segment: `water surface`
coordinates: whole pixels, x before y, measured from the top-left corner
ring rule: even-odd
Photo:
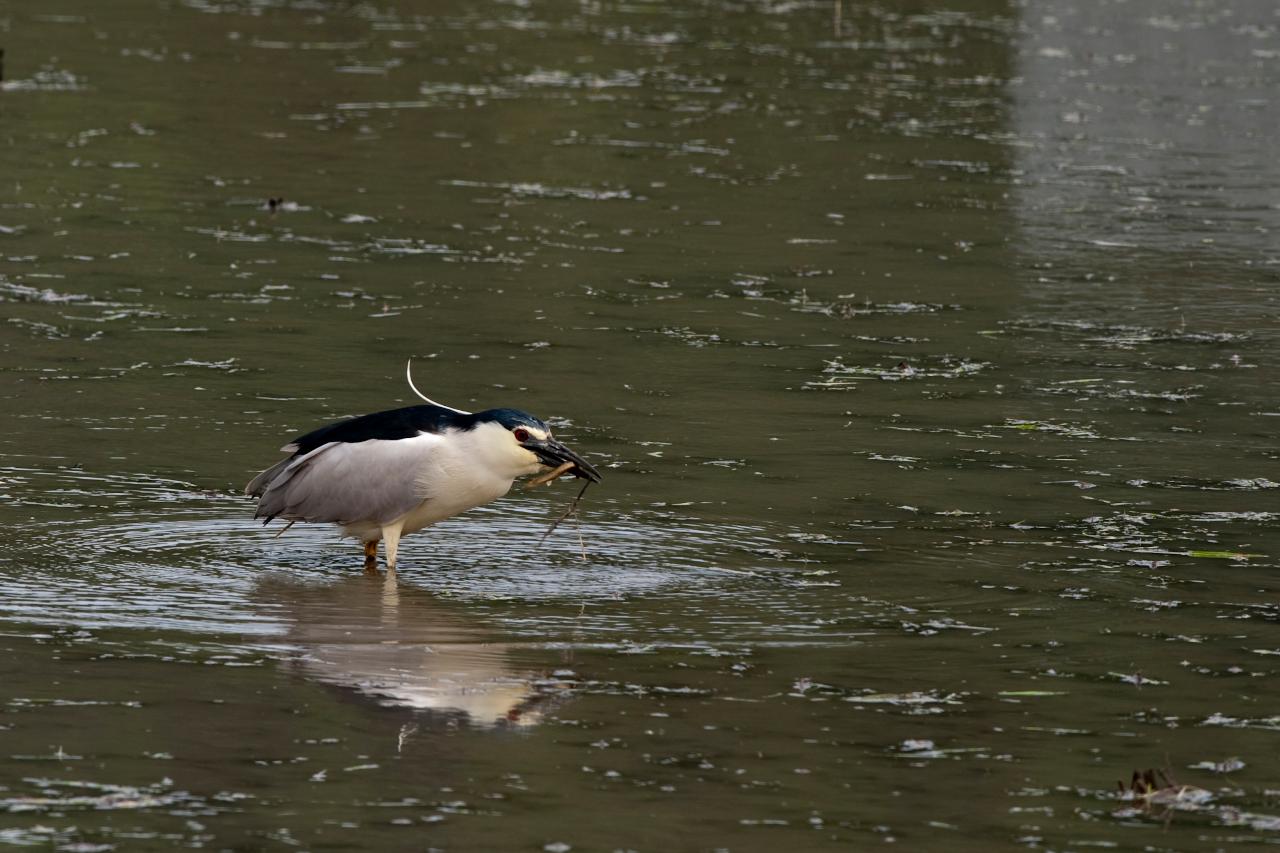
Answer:
[[[824,850],[896,843],[914,849],[1216,849],[1280,841],[1277,769],[1277,371],[1276,222],[1277,19],[1249,3],[618,3],[62,3],[1,18],[0,382],[0,844],[65,849]],[[401,371],[412,356],[419,387],[451,406],[528,408],[605,472],[575,518],[538,543],[576,491],[564,483],[509,498],[404,540],[398,575],[362,576],[358,548],[325,528],[261,529],[240,490],[289,437],[332,419],[412,402]],[[1116,789],[1150,768],[1173,786],[1137,796]]]

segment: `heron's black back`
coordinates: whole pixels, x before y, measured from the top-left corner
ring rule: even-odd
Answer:
[[[422,433],[440,433],[450,429],[469,429],[476,422],[476,416],[433,405],[418,405],[359,416],[322,427],[294,439],[291,444],[297,447],[295,455],[308,453],[324,444],[331,442],[357,443],[372,440],[394,440],[412,438]]]

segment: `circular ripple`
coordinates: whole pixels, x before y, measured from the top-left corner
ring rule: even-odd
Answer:
[[[297,525],[277,537],[281,524],[265,528],[252,521],[249,500],[199,491],[188,484],[148,477],[102,476],[67,470],[48,471],[5,469],[0,477],[14,508],[50,517],[21,524],[6,515],[0,525],[26,528],[0,565],[0,618],[48,624],[161,629],[252,635],[286,634],[290,620],[279,604],[261,600],[255,591],[264,574],[272,571],[306,581],[333,581],[362,572],[362,556],[358,545],[328,525]],[[590,600],[712,586],[738,579],[763,562],[759,554],[776,552],[777,542],[756,528],[739,525],[714,525],[654,512],[613,514],[608,503],[585,507],[583,520],[569,519],[540,543],[561,504],[528,497],[515,497],[449,520],[405,539],[400,546],[399,583],[452,597],[492,600]]]

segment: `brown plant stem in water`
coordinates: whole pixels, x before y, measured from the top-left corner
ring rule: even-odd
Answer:
[[[589,479],[571,502],[563,514],[553,522],[548,529],[543,535],[539,541],[539,547],[543,544],[548,536],[565,520],[576,513],[584,493],[591,484]],[[585,545],[583,545],[584,557],[585,560]]]

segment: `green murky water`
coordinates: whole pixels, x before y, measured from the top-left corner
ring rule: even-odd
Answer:
[[[736,850],[1093,848],[1204,850],[1280,842],[1277,373],[1280,20],[1264,5],[1236,2],[600,3],[62,2],[0,10],[0,498],[0,844],[70,850]],[[361,576],[358,548],[324,528],[260,529],[239,490],[288,437],[331,419],[410,402],[401,371],[409,356],[427,393],[462,408],[514,405],[543,416],[606,473],[573,522],[536,544],[574,492],[568,484],[512,497],[404,541],[398,578]],[[1115,781],[1161,767],[1179,786],[1145,798],[1118,796]]]

